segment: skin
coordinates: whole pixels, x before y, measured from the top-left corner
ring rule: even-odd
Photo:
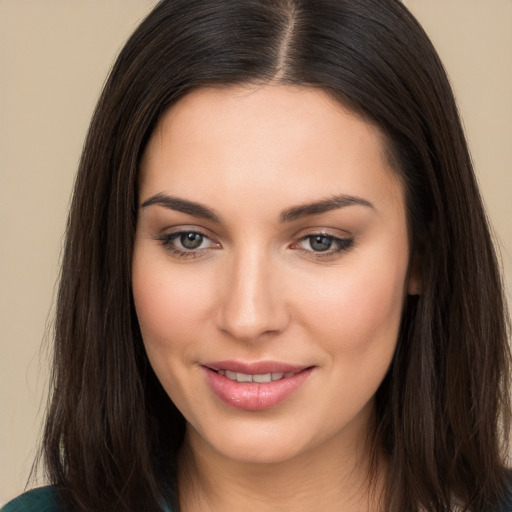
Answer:
[[[142,161],[139,192],[140,206],[133,260],[133,296],[148,357],[164,388],[187,420],[187,435],[180,462],[180,499],[182,510],[343,510],[348,511],[381,510],[366,494],[367,443],[374,407],[373,398],[393,358],[405,295],[418,289],[418,277],[409,273],[410,256],[403,188],[385,156],[383,138],[377,128],[352,113],[318,89],[270,84],[265,86],[199,90],[189,94],[165,113],[149,142]],[[264,410],[249,411],[227,406],[213,393],[205,378],[203,363],[222,360],[255,361],[278,361],[314,368],[302,385],[282,403]],[[320,202],[342,195],[359,198],[363,202],[283,220],[283,212],[301,205]],[[164,194],[201,204],[213,211],[217,219],[175,210],[158,201]],[[177,233],[196,232],[203,234],[199,248],[186,251]],[[328,236],[320,252],[312,235]],[[377,491],[384,476],[385,461],[380,460]]]

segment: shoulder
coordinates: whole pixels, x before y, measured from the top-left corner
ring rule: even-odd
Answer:
[[[512,512],[512,500],[509,496],[509,499],[495,512]]]
[[[60,503],[57,489],[53,486],[45,486],[28,491],[17,497],[0,508],[0,512],[65,512]],[[177,502],[173,500],[169,505],[163,507],[164,512],[179,512]]]
[[[508,475],[508,491],[506,497],[501,506],[496,512],[512,512],[512,470],[509,470]]]
[[[19,496],[0,509],[0,512],[63,512],[63,509],[59,505],[57,489],[51,486],[45,486],[31,490]]]

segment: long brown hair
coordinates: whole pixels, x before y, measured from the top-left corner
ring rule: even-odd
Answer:
[[[423,286],[420,296],[407,298],[395,358],[377,394],[377,436],[389,458],[387,511],[449,511],[455,500],[464,510],[487,511],[496,507],[506,494],[507,480],[505,457],[510,421],[509,377],[510,365],[505,304],[494,250],[453,95],[444,68],[423,29],[398,0],[165,0],[159,3],[127,42],[115,64],[96,108],[80,163],[68,225],[57,309],[52,393],[42,449],[48,474],[71,510],[118,511],[158,510],[175,493],[176,454],[184,437],[184,421],[156,379],[144,351],[131,293],[131,258],[137,215],[137,176],[141,154],[162,113],[189,92],[202,86],[277,82],[322,88],[361,116],[377,124],[386,137],[389,156],[404,185],[413,251],[421,265]]]

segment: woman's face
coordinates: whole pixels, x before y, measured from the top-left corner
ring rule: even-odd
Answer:
[[[384,377],[394,354],[405,294],[416,285],[408,275],[409,251],[403,189],[387,162],[380,132],[330,98],[326,93],[310,88],[269,85],[249,88],[203,89],[189,94],[165,114],[151,138],[142,161],[139,196],[140,206],[133,260],[133,290],[136,309],[149,360],[162,385],[188,422],[189,440],[230,459],[241,461],[273,462],[288,460],[322,446],[351,443],[366,435],[375,393]]]

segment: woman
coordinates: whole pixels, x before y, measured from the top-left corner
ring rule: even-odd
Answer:
[[[450,86],[436,54],[424,32],[400,2],[393,0],[244,0],[239,1],[176,0],[161,2],[130,38],[114,66],[94,116],[79,169],[69,223],[58,302],[53,389],[42,451],[52,486],[22,496],[5,510],[31,510],[30,501],[47,502],[49,510],[179,510],[248,510],[507,511],[509,481],[505,461],[509,427],[509,358],[504,301],[494,251]]]

